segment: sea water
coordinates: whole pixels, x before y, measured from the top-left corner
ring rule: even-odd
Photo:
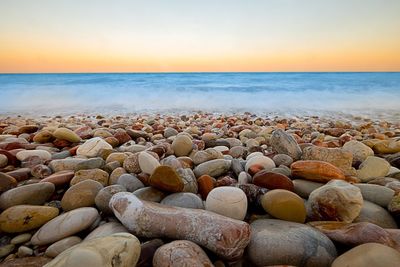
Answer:
[[[26,113],[39,115],[85,113],[119,113],[204,111],[208,112],[231,113],[247,112],[277,114],[290,114],[347,113],[365,115],[388,114],[395,117],[400,115],[400,73],[388,73],[381,72],[377,73],[102,73],[80,74],[0,74],[0,114]]]

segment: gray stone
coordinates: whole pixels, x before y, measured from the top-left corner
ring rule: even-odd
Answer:
[[[293,159],[296,160],[300,159],[302,152],[299,146],[293,136],[292,136],[281,129],[276,129],[272,134],[270,141],[271,145],[274,150],[280,154],[285,154],[289,156]]]
[[[169,195],[162,200],[161,203],[162,204],[179,207],[187,208],[200,209],[204,209],[204,207],[202,199],[198,196],[192,193],[187,192],[183,192],[181,193],[174,193]]]

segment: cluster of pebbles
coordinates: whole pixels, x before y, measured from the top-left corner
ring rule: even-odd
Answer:
[[[0,266],[85,266],[278,266],[400,266],[400,232],[398,228],[400,209],[400,124],[359,118],[335,120],[309,116],[300,118],[259,117],[248,113],[229,116],[201,113],[179,116],[157,115],[113,116],[109,117],[95,116],[46,117],[36,118],[10,117],[0,119]]]

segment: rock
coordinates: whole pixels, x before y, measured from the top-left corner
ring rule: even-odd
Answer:
[[[354,223],[349,224],[340,222],[313,222],[308,223],[325,234],[333,241],[344,245],[352,247],[366,243],[378,243],[386,245],[393,248],[398,249],[400,244],[399,244],[392,238],[390,233],[384,229],[374,224],[366,222]]]
[[[400,141],[388,140],[383,140],[378,142],[371,148],[378,154],[392,154],[400,152]]]
[[[345,151],[340,148],[328,148],[316,146],[312,145],[303,149],[302,160],[314,160],[327,162],[337,167],[343,171],[345,175],[351,175],[355,174],[355,170],[352,168],[353,158],[352,153]]]
[[[395,191],[387,187],[373,184],[353,184],[356,186],[361,190],[361,193],[364,199],[379,205],[386,208],[395,194]]]
[[[64,211],[69,211],[77,208],[94,206],[95,202],[95,198],[98,193],[103,187],[98,181],[90,180],[85,180],[74,185],[69,188],[64,194],[61,200],[61,205]]]
[[[86,141],[84,144],[80,145],[76,152],[78,156],[84,156],[89,158],[98,156],[100,152],[100,150],[105,149],[112,149],[112,146],[102,139],[103,138],[98,137],[94,137]]]
[[[153,262],[154,267],[184,266],[202,267],[205,266],[214,266],[204,251],[196,244],[190,241],[184,240],[177,240],[170,243],[164,245],[158,248],[154,255]]]
[[[161,165],[160,164],[154,171],[149,180],[149,184],[154,187],[163,191],[172,192],[181,192],[184,188],[184,182],[183,180],[175,170],[169,166]]]
[[[93,224],[99,217],[99,213],[95,208],[89,207],[82,208],[78,208],[62,214],[51,220],[42,226],[32,237],[31,241],[33,245],[44,245],[53,243],[62,239],[73,235],[87,228]]]
[[[363,182],[367,182],[377,177],[387,176],[385,175],[389,172],[390,166],[390,164],[384,159],[373,156],[369,156],[368,158],[361,163],[357,172],[357,177]]]
[[[27,257],[28,256],[32,256],[33,254],[33,250],[31,248],[24,246],[20,246],[18,249],[17,254],[19,258]]]
[[[7,166],[8,164],[8,157],[2,154],[0,154],[0,168],[3,168]]]
[[[180,156],[187,156],[192,150],[192,140],[187,136],[182,134],[176,136],[171,146],[173,150],[175,155],[179,157]]]
[[[16,187],[17,183],[16,179],[9,175],[2,172],[0,172],[0,193],[4,192],[12,188]]]
[[[17,205],[19,206],[14,206],[7,209],[0,214],[0,230],[7,233],[18,233],[27,231],[38,228],[58,215],[59,212],[57,208],[43,206],[23,205]]]
[[[164,198],[161,202],[161,204],[185,208],[200,209],[204,209],[204,207],[202,199],[198,196],[192,193],[186,192],[182,192],[184,193],[174,193]]]
[[[293,162],[293,159],[289,156],[285,154],[278,154],[273,157],[273,160],[276,166],[284,165],[290,167],[290,166]]]
[[[16,154],[17,159],[21,161],[25,161],[26,160],[30,157],[36,156],[45,161],[48,160],[49,160],[53,157],[51,155],[48,151],[42,150],[22,150]]]
[[[208,194],[205,205],[206,210],[214,212],[234,219],[241,220],[245,218],[247,211],[247,198],[245,193],[240,189],[235,187],[225,186],[215,188]]]
[[[393,214],[396,215],[396,216],[400,214],[400,194],[396,194],[391,200],[389,204],[388,205],[388,209],[392,215]]]
[[[25,185],[15,188],[9,190],[0,195],[0,209],[4,210],[8,208],[13,206],[25,204],[34,205],[41,205],[45,203],[51,196],[54,192],[55,188],[54,184],[47,182],[40,183]]]
[[[128,233],[128,231],[121,223],[117,222],[109,222],[99,226],[95,229],[88,235],[86,236],[85,241],[90,240],[97,238],[111,235],[117,233]]]
[[[280,189],[276,189],[266,192],[261,199],[261,204],[265,211],[269,214],[276,218],[287,221],[291,221],[300,223],[304,223],[306,218],[306,210],[305,205],[303,199],[294,193],[287,190]]]
[[[99,157],[95,157],[97,158],[91,158],[78,163],[75,167],[75,171],[81,170],[94,169],[98,169],[103,168],[104,164],[105,166],[105,161],[101,158]]]
[[[139,260],[136,266],[139,267],[152,267],[153,265],[153,257],[157,249],[164,244],[162,240],[160,239],[152,239],[152,240],[145,242],[141,244],[141,251]]]
[[[118,178],[117,183],[118,184],[124,187],[125,187],[128,192],[132,192],[136,191],[136,190],[144,187],[144,185],[138,178],[133,175],[129,174],[123,174]]]
[[[176,129],[169,127],[167,127],[164,131],[164,137],[166,138],[170,138],[168,137],[174,136],[178,134],[178,131]]]
[[[247,255],[249,259],[255,266],[288,265],[310,267],[329,266],[336,257],[336,249],[333,243],[325,235],[311,227],[303,224],[272,219],[260,219],[251,223],[251,240],[247,250]]]
[[[41,180],[40,183],[44,183],[48,182],[53,184],[56,186],[62,186],[70,183],[75,174],[75,172],[73,171],[59,171]]]
[[[273,169],[275,166],[275,164],[273,160],[268,157],[264,156],[254,156],[250,158],[247,158],[247,161],[245,167],[245,171],[251,174],[249,170],[255,166],[259,166],[260,168],[260,170],[265,170],[269,171]]]
[[[165,197],[165,193],[155,188],[151,187],[144,187],[133,192],[133,195],[142,200],[156,202],[161,202],[161,200]]]
[[[294,186],[292,181],[286,176],[282,174],[275,173],[270,171],[263,170],[256,173],[253,178],[253,184],[262,187],[272,190],[275,189],[283,189],[287,190],[292,191],[294,190]]]
[[[280,154],[285,154],[291,157],[292,159],[297,160],[301,157],[302,152],[299,146],[293,136],[280,129],[276,129],[272,134],[270,141],[271,145],[273,149],[274,150]]]
[[[51,168],[53,172],[56,172],[68,170],[75,170],[76,166],[81,162],[84,162],[85,160],[86,159],[78,158],[68,158],[64,159],[57,159],[53,160],[49,163],[49,167]]]
[[[11,244],[7,244],[9,245],[0,246],[0,258],[2,258],[8,255],[15,249],[15,245]]]
[[[212,177],[208,175],[202,175],[197,179],[198,187],[198,191],[201,196],[203,200],[206,199],[209,193],[214,187],[214,181]]]
[[[42,179],[46,177],[47,177],[52,174],[52,173],[51,169],[47,166],[42,164],[35,165],[37,166],[32,167],[31,171],[31,175],[36,178],[38,179]]]
[[[54,138],[53,134],[50,132],[46,130],[44,130],[35,134],[33,138],[33,141],[37,143],[47,143],[52,142],[52,141]]]
[[[97,194],[94,199],[94,201],[96,205],[99,209],[101,211],[105,214],[112,214],[112,211],[109,206],[109,201],[113,195],[119,192],[125,192],[126,190],[123,186],[119,185],[111,185],[101,189]]]
[[[374,155],[374,151],[369,147],[361,142],[354,140],[350,140],[352,141],[347,142],[343,145],[342,150],[345,151],[352,153],[353,157],[353,162],[363,162],[367,157],[372,156]]]
[[[25,234],[21,234],[16,236],[12,239],[11,239],[10,243],[16,245],[28,242],[31,238],[33,236],[29,233],[23,233]]]
[[[56,258],[46,265],[46,267],[54,267],[58,266],[71,267],[77,267],[100,266],[108,267],[121,266],[135,266],[139,258],[140,250],[140,242],[136,237],[128,233],[119,233],[86,241],[72,247],[59,254]]]
[[[311,193],[311,192],[320,187],[324,185],[325,184],[309,181],[301,179],[296,179],[292,181],[294,185],[294,192],[301,197],[307,199]]]
[[[313,220],[326,220],[341,221],[349,223],[351,222],[360,214],[363,203],[363,199],[359,188],[344,181],[338,180],[333,180],[325,185],[314,190],[310,195],[308,200],[309,210],[309,217]]]
[[[126,170],[125,169],[121,167],[116,167],[111,173],[109,177],[109,181],[108,184],[111,185],[117,184],[119,178],[124,174],[126,174]],[[113,162],[113,163],[117,163],[120,164],[117,162]],[[108,163],[111,164],[113,164],[112,163]]]
[[[118,193],[111,198],[110,205],[118,219],[132,232],[140,236],[151,238],[154,237],[189,240],[205,247],[213,252],[218,256],[230,260],[234,260],[241,257],[245,247],[248,245],[250,234],[249,224],[207,211],[196,209],[188,209],[168,206],[146,201],[143,201],[128,193]]]
[[[294,177],[300,178],[316,182],[320,182],[325,183],[335,179],[344,180],[345,178],[344,173],[340,169],[333,165],[327,162],[321,161],[309,160],[303,161],[296,161],[291,165],[292,175]]]
[[[196,166],[194,170],[194,174],[198,177],[202,176],[203,175],[208,175],[214,177],[220,176],[221,175],[225,173],[229,170],[231,166],[231,162],[230,160],[220,159],[216,159],[209,161],[200,164],[200,165]]]
[[[341,255],[332,263],[332,267],[340,267],[344,266],[359,267],[375,267],[400,266],[400,253],[394,249],[384,245],[376,243],[367,243],[358,246],[348,251]]]
[[[64,251],[82,242],[82,240],[80,237],[76,236],[71,236],[60,240],[54,243],[47,248],[45,252],[45,256],[49,257],[54,258]]]
[[[85,180],[93,180],[98,182],[104,186],[108,186],[109,177],[108,173],[100,169],[91,169],[87,170],[80,170],[76,172],[70,183],[72,185],[74,185]]]
[[[2,262],[1,267],[41,267],[45,265],[51,261],[51,258],[40,256],[34,256],[35,257],[14,258],[16,259],[9,260]]]
[[[388,211],[380,206],[366,200],[364,200],[362,208],[360,214],[354,221],[355,222],[369,222],[377,225],[381,227],[387,229],[385,228],[393,229],[397,228],[397,225],[395,221]]]
[[[58,139],[64,140],[68,141],[72,143],[76,143],[81,141],[81,138],[74,132],[66,128],[58,128],[53,132],[53,136]]]
[[[193,157],[193,161],[195,165],[198,165],[207,161],[209,161],[215,159],[221,159],[223,158],[223,154],[215,149],[216,148],[208,148],[205,150],[201,150],[196,152]]]
[[[160,164],[157,159],[156,159],[148,153],[143,151],[144,152],[139,152],[138,158],[138,162],[141,170],[145,173],[152,175],[155,170]]]

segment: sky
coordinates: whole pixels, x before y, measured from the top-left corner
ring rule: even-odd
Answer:
[[[0,73],[105,72],[163,72],[296,71],[400,71],[400,0],[395,0],[197,0],[115,0],[111,1],[95,0],[0,0]]]

